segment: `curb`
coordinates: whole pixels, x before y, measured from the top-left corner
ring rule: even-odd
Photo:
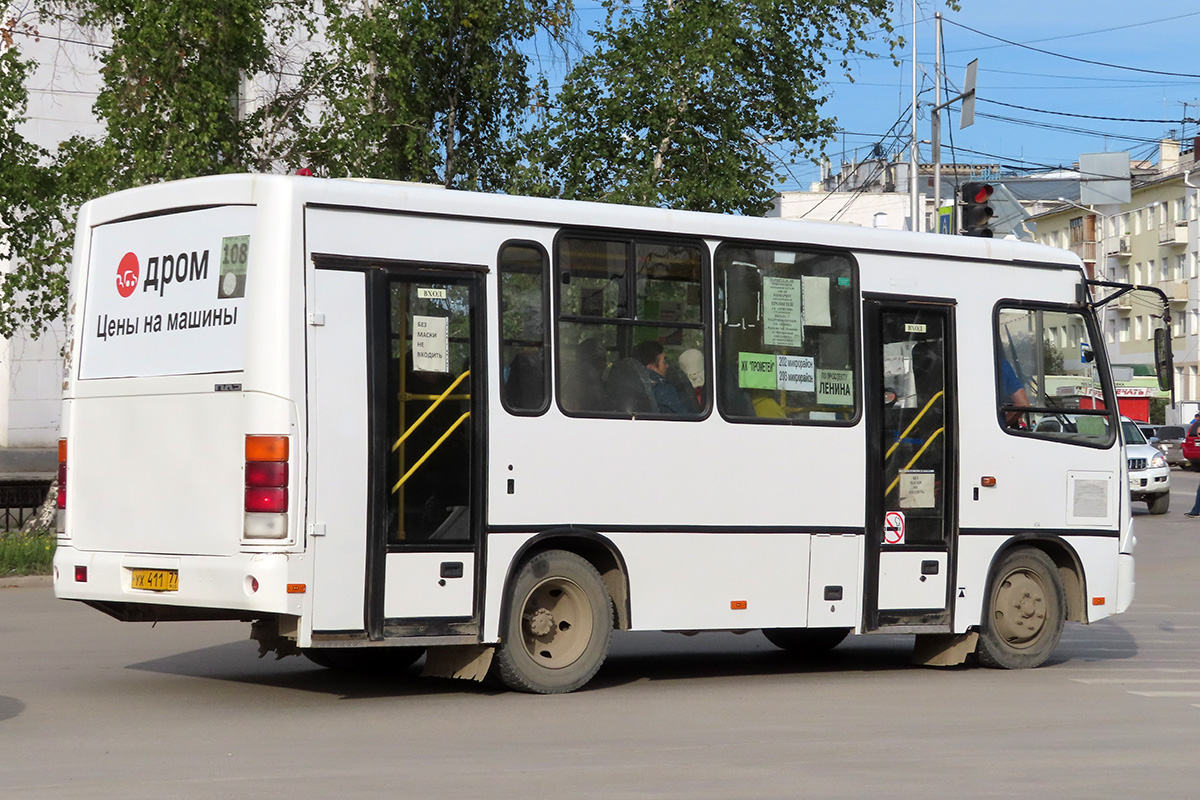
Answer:
[[[52,576],[48,575],[33,575],[31,576],[12,576],[0,577],[0,589],[17,588],[24,588],[46,586],[51,586],[53,582]]]

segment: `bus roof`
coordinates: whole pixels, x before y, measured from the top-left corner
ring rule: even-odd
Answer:
[[[94,226],[124,219],[187,209],[223,205],[278,205],[338,207],[368,211],[402,211],[503,222],[644,230],[704,237],[796,242],[864,251],[881,251],[945,258],[1053,265],[1072,270],[1083,268],[1077,255],[1064,250],[1019,241],[882,230],[824,222],[755,217],[461,191],[399,181],[323,178],[258,174],[228,174],[155,184],[115,193],[86,203],[81,211],[80,225]]]

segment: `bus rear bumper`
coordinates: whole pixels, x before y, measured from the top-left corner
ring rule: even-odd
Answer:
[[[60,541],[54,559],[54,587],[57,598],[84,601],[120,619],[251,619],[270,614],[300,615],[303,593],[289,593],[289,556],[283,553],[241,553],[230,556],[173,556],[87,551],[78,550]],[[132,587],[135,571],[149,571],[155,580],[164,580],[164,588],[142,589]],[[177,586],[171,589],[171,575],[177,576]]]

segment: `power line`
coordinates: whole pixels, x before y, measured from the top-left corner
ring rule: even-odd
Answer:
[[[1161,124],[1172,124],[1176,122],[1186,123],[1190,122],[1195,123],[1200,122],[1198,119],[1185,118],[1173,120],[1157,119],[1122,118],[1082,114],[1076,113],[1045,110],[993,100],[977,96],[977,101],[1025,111],[1059,116],[1115,122],[1148,123]]]
[[[1075,38],[1103,33],[1126,30],[1137,27],[1141,27],[1196,16],[1200,16],[1200,12],[1191,12],[1176,16],[1106,28],[1033,40],[1022,44],[1024,45]],[[1000,47],[1006,45],[995,45],[988,47],[947,51],[951,53],[966,52],[972,52]]]
[[[980,35],[1006,44],[1036,52],[1080,63],[1142,73],[1175,77],[1200,78],[1200,74],[1162,71],[1085,59],[1030,46],[980,31],[949,19],[943,20],[948,23]]]

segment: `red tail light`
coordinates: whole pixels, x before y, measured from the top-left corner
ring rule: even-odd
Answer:
[[[67,439],[59,439],[58,444],[57,490],[56,501],[56,506],[58,510],[65,510],[66,506],[67,451]]]
[[[284,513],[288,512],[288,465],[287,460],[289,452],[288,439],[284,436],[247,436],[245,450],[245,512]]]
[[[288,524],[289,439],[285,436],[248,436],[245,441],[244,500],[244,538],[253,540],[282,539],[287,538]]]

